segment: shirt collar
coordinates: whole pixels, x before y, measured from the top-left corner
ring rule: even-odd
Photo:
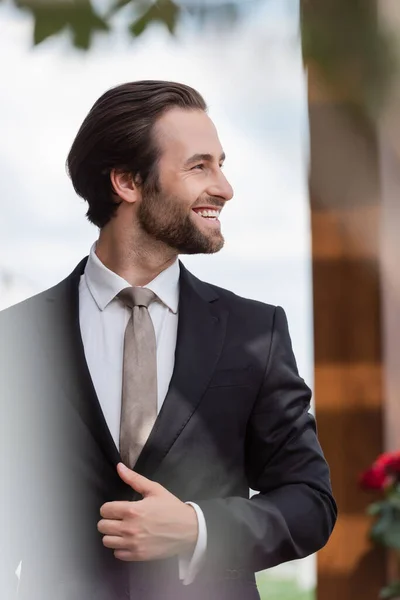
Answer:
[[[94,243],[90,251],[84,274],[87,285],[90,292],[102,312],[120,291],[131,284],[114,272],[109,269],[103,264],[95,253],[96,243]],[[180,271],[178,258],[172,265],[163,271],[154,279],[144,287],[153,291],[164,305],[166,305],[172,312],[176,314],[178,310],[179,298],[179,281]]]

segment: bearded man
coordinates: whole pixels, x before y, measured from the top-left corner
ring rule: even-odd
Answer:
[[[22,560],[18,596],[24,600],[258,600],[255,572],[316,552],[327,543],[336,519],[328,468],[316,436],[315,419],[309,414],[311,391],[297,372],[284,309],[237,296],[231,292],[196,279],[177,258],[180,254],[217,253],[224,245],[219,216],[234,193],[223,172],[225,154],[201,94],[186,85],[160,81],[138,81],[110,89],[95,103],[76,135],[66,163],[76,193],[88,203],[87,218],[99,228],[99,235],[88,255],[63,282],[0,313],[0,368],[2,388],[1,456],[3,532],[1,542],[2,597],[11,598],[16,581],[14,570]]]

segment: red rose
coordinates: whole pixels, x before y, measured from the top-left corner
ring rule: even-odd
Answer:
[[[364,489],[371,490],[380,490],[384,489],[387,480],[387,476],[384,468],[375,465],[369,469],[362,474],[359,481],[360,486]]]
[[[390,452],[382,454],[377,460],[374,465],[378,468],[383,469],[388,473],[398,475],[400,474],[400,451],[395,452]]]
[[[386,469],[388,464],[391,462],[393,454],[389,452],[388,452],[381,454],[375,461],[373,466],[375,466],[381,468]]]
[[[397,453],[392,453],[391,459],[388,463],[386,468],[389,473],[396,475],[400,475],[400,452],[395,452]]]

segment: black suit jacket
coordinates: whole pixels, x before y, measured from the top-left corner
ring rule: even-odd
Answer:
[[[19,595],[24,600],[120,600],[130,598],[149,600],[251,600],[259,598],[253,573],[286,561],[301,558],[320,549],[327,541],[335,523],[336,514],[327,465],[316,436],[314,417],[309,414],[310,390],[298,374],[283,309],[241,298],[226,290],[201,282],[181,265],[179,319],[175,367],[169,390],[150,436],[134,468],[148,478],[157,481],[182,500],[197,502],[205,516],[208,534],[206,565],[193,584],[184,587],[179,580],[177,557],[161,561],[125,563],[114,558],[111,550],[104,548],[96,526],[101,504],[114,500],[136,500],[140,497],[121,481],[116,472],[119,455],[106,424],[86,364],[79,326],[78,284],[87,259],[83,260],[69,277],[51,289],[0,313],[1,486],[0,504],[3,521],[1,540],[1,597],[12,598],[15,566],[23,559]],[[259,492],[249,500],[249,487]]]

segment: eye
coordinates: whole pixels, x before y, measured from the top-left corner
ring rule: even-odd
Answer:
[[[190,169],[192,170],[204,170],[205,166],[204,163],[200,163],[202,164],[195,165],[195,166]]]

